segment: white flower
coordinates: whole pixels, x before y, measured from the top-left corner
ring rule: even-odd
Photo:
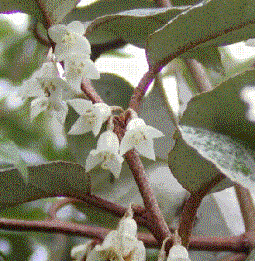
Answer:
[[[87,173],[89,171],[97,165],[101,163],[101,167],[104,169],[110,170],[116,178],[118,178],[120,174],[123,161],[123,159],[119,154],[119,141],[117,136],[113,131],[109,130],[100,135],[97,145],[97,149],[90,152],[86,161],[86,169]]]
[[[77,93],[81,92],[81,82],[82,78],[96,79],[100,79],[100,75],[96,68],[96,67],[93,61],[91,60],[90,59],[89,55],[83,54],[72,53],[64,60],[65,62],[65,77],[67,81],[73,88]]]
[[[145,120],[143,120],[139,118],[134,118],[132,119],[131,119],[127,126],[127,129],[125,134],[121,142],[120,149],[120,154],[122,155],[126,153],[128,151],[134,148],[142,155],[150,159],[155,160],[155,157],[153,145],[153,138],[156,138],[164,136],[162,132],[151,126],[146,125],[144,121]]]
[[[77,53],[78,54],[88,54],[88,56],[91,52],[91,47],[89,41],[83,36],[85,32],[85,28],[83,24],[78,21],[75,21],[67,25],[60,24],[54,25],[53,26],[49,28],[48,33],[50,37],[56,44],[55,48],[54,53],[58,61],[61,61],[65,59],[67,55],[73,52]]]
[[[169,254],[167,260],[168,261],[190,261],[187,249],[184,246],[180,245],[175,245],[170,249]]]
[[[80,245],[79,245],[75,247],[71,250],[71,255],[72,259],[74,259],[76,261],[80,261],[84,260],[84,257],[86,257],[88,253],[89,252],[90,252],[92,245],[93,240],[89,240],[87,243]]]
[[[246,88],[241,92],[241,96],[243,100],[249,104],[249,109],[247,115],[249,120],[255,122],[255,88],[253,88],[247,87],[249,88]]]
[[[130,216],[125,218],[120,221],[118,229],[110,232],[104,240],[102,245],[98,246],[98,244],[88,255],[86,261],[97,261],[104,260],[104,261],[108,260],[112,261],[114,260],[119,261],[123,261],[127,260],[132,261],[145,261],[146,256],[146,251],[143,242],[137,239],[137,225],[134,219]]]
[[[33,97],[43,97],[43,96],[47,97],[52,93],[60,91],[61,89],[65,90],[69,90],[70,89],[70,85],[65,81],[61,78],[59,76],[57,68],[55,64],[51,62],[47,63],[43,63],[42,67],[38,70],[34,72],[30,79],[24,81],[20,89],[19,94],[24,100],[24,98]]]
[[[75,109],[75,110],[80,116],[73,126],[72,126],[70,132],[69,130],[68,134],[73,135],[78,135],[86,133],[90,131],[92,131],[96,137],[100,131],[102,124],[108,119],[111,114],[111,110],[109,106],[107,104],[103,103],[97,103],[93,105],[91,101],[86,100],[82,99],[74,99],[67,102]]]
[[[31,103],[31,115],[30,113],[31,120],[33,120],[41,113],[45,111],[46,112],[48,116],[56,118],[61,125],[63,125],[65,121],[67,113],[68,113],[68,107],[66,103],[67,102],[62,101],[62,100],[61,96],[57,97],[56,95],[51,95],[48,97],[41,97],[34,99]]]

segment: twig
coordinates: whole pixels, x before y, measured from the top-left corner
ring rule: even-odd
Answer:
[[[56,215],[58,210],[62,207],[67,204],[70,204],[80,202],[84,202],[82,201],[77,199],[71,198],[63,198],[65,199],[57,200],[57,201],[53,203],[48,212],[49,216],[50,216],[50,220],[53,220],[57,218]]]
[[[93,86],[91,82],[91,80],[83,78],[82,80],[81,87],[82,90],[88,97],[93,103],[102,103],[103,101],[99,94],[96,91]]]
[[[158,205],[156,198],[152,189],[150,185],[143,166],[141,161],[136,151],[133,149],[125,154],[125,158],[133,174],[135,180],[139,188],[139,190],[142,196],[146,209],[150,214],[153,221],[157,226],[157,231],[154,231],[154,235],[159,242],[162,242],[164,238],[171,235],[171,233],[166,223]]]
[[[210,82],[206,72],[202,65],[197,61],[194,59],[184,59],[185,62],[192,76],[195,81],[199,92],[201,93],[203,92],[212,90],[213,88]]]
[[[235,186],[235,190],[237,195],[237,198],[239,202],[240,207],[244,222],[246,232],[247,231],[255,231],[255,209],[253,201],[253,197],[251,195],[250,191],[240,185],[236,184]]]
[[[247,254],[243,253],[238,253],[229,255],[228,256],[223,258],[217,261],[245,261],[247,257]]]
[[[225,177],[224,175],[218,175],[208,184],[195,193],[191,194],[184,207],[183,212],[181,216],[180,224],[178,232],[182,239],[182,242],[185,247],[188,247],[189,241],[189,239],[191,235],[191,233],[196,216],[197,211],[200,205],[202,200],[215,185],[222,181]]]
[[[139,83],[135,90],[134,89],[134,93],[132,96],[128,107],[134,110],[138,113],[139,111],[140,105],[144,96],[155,76],[157,72],[152,71],[154,70],[149,70],[142,78]]]

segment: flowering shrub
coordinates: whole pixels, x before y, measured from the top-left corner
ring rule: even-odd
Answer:
[[[254,30],[255,2],[250,0],[231,0],[115,1],[99,0],[80,8],[75,0],[35,0],[28,2],[24,0],[11,0],[0,5],[1,14],[19,11],[29,14],[29,29],[20,34],[5,21],[0,19],[0,38],[1,48],[0,77],[17,86],[20,105],[14,109],[8,108],[8,101],[13,99],[13,93],[0,100],[0,154],[1,164],[0,203],[2,207],[0,222],[2,230],[14,230],[61,233],[45,240],[38,234],[1,233],[0,246],[9,245],[5,249],[0,247],[1,257],[5,260],[36,260],[37,250],[47,245],[45,260],[77,260],[82,261],[105,260],[132,261],[159,260],[217,260],[223,256],[228,260],[254,260],[255,209],[253,203],[255,159],[255,134],[254,58],[238,63],[227,51],[226,45],[242,41],[252,50],[254,46]],[[100,73],[97,65],[103,55],[117,56],[128,62],[128,58],[122,49],[128,43],[145,50],[148,68],[136,87],[116,74]],[[233,206],[228,219],[224,217],[228,208],[220,210],[216,203],[218,192],[224,193],[234,185],[241,212]],[[170,78],[176,83],[177,88],[166,82]],[[234,228],[244,235],[232,235]],[[236,215],[237,222],[227,224]],[[67,233],[81,238],[67,238]],[[227,256],[223,251],[235,251]],[[173,109],[173,99],[178,107]]]

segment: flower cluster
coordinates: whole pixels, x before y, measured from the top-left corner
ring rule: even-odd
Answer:
[[[163,136],[163,133],[156,129],[150,126],[146,125],[142,119],[138,118],[132,118],[128,124],[126,132],[122,140],[120,146],[117,135],[113,131],[109,130],[101,134],[97,145],[97,149],[91,151],[86,161],[86,171],[89,171],[97,165],[100,164],[103,169],[107,169],[111,171],[117,179],[119,176],[121,171],[121,167],[123,160],[122,156],[128,151],[134,148],[142,155],[150,159],[155,160],[155,157],[153,145],[153,138],[157,138]],[[86,116],[86,112],[85,115],[80,117],[92,117],[90,116]],[[87,118],[83,120],[87,123]],[[96,115],[95,119],[99,117]],[[76,123],[80,126],[82,124]],[[100,123],[103,121],[100,119]]]
[[[110,232],[106,237],[101,245],[96,245],[94,249],[91,251],[88,250],[88,244],[79,246],[75,248],[75,251],[72,250],[71,254],[73,258],[77,261],[85,260],[88,261],[111,260],[122,261],[126,260],[135,261],[145,261],[146,251],[143,242],[137,239],[137,226],[136,222],[133,218],[133,214],[130,206],[126,214],[120,221],[117,229]]]
[[[99,79],[100,76],[96,68],[94,63],[90,60],[91,48],[90,44],[87,39],[83,36],[85,33],[85,28],[79,21],[75,21],[66,26],[61,24],[55,25],[49,28],[48,33],[50,37],[56,44],[54,53],[57,61],[63,61],[65,65],[65,76],[66,80],[72,87],[77,93],[81,92],[81,81],[83,77],[91,79]]]
[[[56,119],[61,126],[63,127],[68,111],[68,103],[80,116],[68,132],[69,135],[80,135],[92,131],[95,136],[99,134],[102,126],[105,122],[113,117],[111,107],[104,103],[98,103],[94,104],[90,101],[78,98],[67,99],[69,93],[77,93],[81,92],[81,81],[83,77],[94,79],[99,79],[99,74],[94,64],[90,59],[91,49],[89,42],[84,36],[85,30],[84,26],[78,21],[75,21],[66,26],[61,24],[55,25],[49,28],[48,33],[50,37],[56,44],[54,50],[54,54],[52,61],[44,63],[40,69],[34,73],[30,79],[24,82],[20,95],[24,98],[32,97],[35,98],[31,103],[31,120],[35,119],[38,115],[44,112],[52,118]],[[87,158],[85,167],[87,172],[99,165],[104,169],[109,170],[118,179],[123,161],[123,155],[130,150],[134,148],[143,156],[155,161],[155,156],[153,146],[153,138],[163,137],[163,133],[152,127],[145,124],[145,122],[136,116],[132,118],[127,125],[126,132],[120,144],[117,136],[113,131],[113,126],[99,136],[97,148],[91,151]],[[64,62],[64,78],[61,78],[58,69],[58,62]]]
[[[72,96],[73,93],[81,93],[81,83],[82,77],[93,79],[98,79],[100,76],[94,64],[90,59],[91,48],[89,42],[83,35],[86,32],[84,27],[79,21],[75,21],[67,25],[58,24],[51,27],[48,32],[51,38],[56,44],[54,53],[56,60],[44,63],[40,69],[34,73],[30,79],[24,81],[20,94],[23,98],[34,97],[34,99],[31,104],[31,121],[43,112],[52,117],[56,118],[61,125],[63,125],[68,111],[67,101],[65,101],[65,97]],[[57,65],[57,61],[63,61],[65,66],[65,78],[61,78]]]

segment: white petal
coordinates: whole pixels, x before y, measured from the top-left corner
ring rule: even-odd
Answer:
[[[95,247],[88,255],[86,259],[86,261],[107,261],[107,259],[106,259],[104,254],[100,252],[96,251]]]
[[[100,116],[92,127],[92,131],[95,136],[97,136],[99,133],[101,129],[103,122],[103,118],[104,117]]]
[[[131,258],[132,261],[145,261],[146,259],[146,250],[142,241],[138,241],[137,246],[135,249],[135,250],[132,255]]]
[[[85,60],[87,61],[84,61],[85,66],[83,72],[82,76],[85,78],[94,79],[98,79],[100,78],[100,74],[97,69],[93,61],[89,59]]]
[[[101,246],[96,246],[96,250],[99,251],[107,250],[112,249],[115,243],[115,239],[117,236],[117,232],[118,231],[114,230],[110,232],[105,238]]]
[[[68,83],[71,88],[71,90],[78,94],[82,93],[81,86],[82,77],[81,75],[77,75],[70,73],[67,72],[65,75],[66,77],[66,79]]]
[[[92,109],[93,109],[93,107],[92,102],[84,99],[77,98],[77,99],[70,100],[69,99],[68,104],[70,104],[79,115],[83,115],[85,114],[87,110]]]
[[[146,125],[143,119],[139,118],[132,118],[129,122],[126,129],[129,130],[137,129],[137,128],[142,126],[146,126]]]
[[[33,100],[31,103],[31,111],[30,116],[31,120],[35,120],[33,119],[36,118],[39,114],[47,109],[48,101],[48,99],[46,98],[40,98]]]
[[[67,28],[69,32],[77,34],[82,36],[83,35],[85,34],[85,28],[83,24],[81,22],[77,21],[75,21],[71,22],[71,23],[67,25]]]
[[[27,80],[23,82],[23,83],[19,90],[18,95],[23,98],[34,97],[43,97],[45,96],[43,91],[39,84],[39,83],[36,78],[31,78]]]
[[[58,104],[58,111],[55,111],[54,114],[55,114],[58,121],[63,125],[65,121],[68,111],[68,107],[66,103],[67,102],[63,102],[62,100],[62,102]]]
[[[177,261],[179,260],[182,261],[180,260],[186,261],[190,261],[187,249],[184,247],[180,245],[176,245],[172,247],[169,252],[169,257],[168,255],[167,261],[175,261],[173,260]]]
[[[131,137],[134,133],[133,131],[126,131],[126,132],[122,140],[121,139],[120,148],[120,155],[124,155],[126,152],[134,148],[135,145]]]
[[[94,104],[94,110],[96,114],[97,115],[101,115],[103,118],[103,122],[104,122],[109,118],[111,114],[111,110],[110,106],[106,105],[108,104],[102,103],[98,103]]]
[[[102,162],[102,160],[98,155],[98,151],[96,150],[92,150],[88,156],[86,160],[86,167],[85,165],[86,172],[88,172],[92,169],[97,165]]]
[[[70,135],[80,135],[88,132],[92,130],[92,127],[89,125],[88,124],[87,120],[82,116],[77,119],[77,120],[71,128],[69,132],[67,133]]]
[[[135,149],[143,156],[150,159],[155,160],[155,155],[153,145],[153,140],[149,139],[149,140],[142,141],[141,143],[135,146]]]
[[[59,43],[68,32],[68,30],[67,26],[66,26],[62,24],[52,25],[48,30],[48,33],[50,37],[55,43]]]
[[[71,253],[71,257],[77,261],[78,261],[82,260],[86,253],[87,253],[88,249],[88,248],[90,245],[92,241],[93,240],[91,240],[86,243],[81,245],[75,246],[77,247],[72,248]]]
[[[59,77],[59,73],[56,66],[53,62],[46,62],[45,64],[44,62],[41,68],[37,77],[50,78],[57,78]]]
[[[121,172],[122,164],[124,160],[121,156],[117,155],[115,155],[114,159],[109,162],[108,165],[109,169],[111,172],[115,177],[115,178],[119,178],[119,176]]]
[[[74,35],[75,39],[75,43],[65,42],[67,43],[62,43],[62,42],[56,45],[54,53],[56,57],[57,61],[62,61],[67,60],[70,55],[70,54],[74,53],[82,55],[87,54],[88,56],[91,52],[91,49],[89,44],[88,46],[88,41],[85,37],[77,36],[79,35]]]
[[[163,137],[165,135],[162,132],[151,126],[148,126],[148,125],[144,128],[143,129],[143,133],[145,134],[146,138],[152,139],[155,138]]]
[[[100,150],[106,150],[114,154],[117,154],[119,149],[119,140],[117,136],[113,131],[109,130],[102,133],[99,138],[97,145],[97,149]]]

